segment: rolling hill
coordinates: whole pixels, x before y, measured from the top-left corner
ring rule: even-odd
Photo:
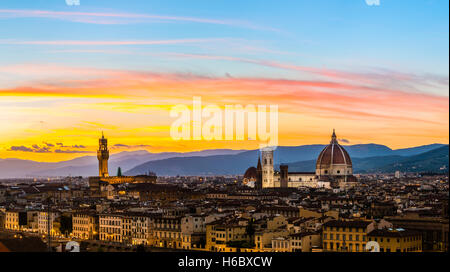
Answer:
[[[449,145],[416,155],[407,157],[394,162],[388,163],[378,167],[373,168],[365,169],[365,172],[385,172],[393,172],[397,170],[404,172],[448,172],[449,166]]]

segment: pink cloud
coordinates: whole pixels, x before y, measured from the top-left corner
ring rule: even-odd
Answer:
[[[72,45],[81,46],[114,45],[163,45],[174,44],[197,43],[218,42],[226,40],[219,38],[212,38],[210,39],[184,39],[162,40],[140,40],[118,41],[90,41],[68,40],[40,41],[1,41],[0,43],[3,44],[30,45]]]
[[[330,118],[373,120],[401,120],[411,123],[416,122],[434,124],[445,124],[448,120],[448,98],[441,96],[422,93],[413,93],[403,90],[388,89],[375,86],[366,86],[355,81],[350,83],[329,81],[315,81],[257,78],[226,78],[207,77],[190,74],[164,74],[149,72],[91,69],[75,69],[52,67],[54,71],[63,71],[85,75],[89,73],[97,76],[87,79],[83,76],[77,79],[51,80],[46,85],[42,82],[28,86],[0,90],[0,95],[48,95],[69,97],[74,96],[96,97],[103,96],[109,97],[150,98],[154,101],[164,101],[164,104],[171,103],[179,103],[180,99],[190,100],[194,96],[199,95],[211,103],[227,104],[245,104],[249,101],[254,104],[278,104],[281,111],[298,114],[313,115]],[[47,70],[29,66],[28,70]]]

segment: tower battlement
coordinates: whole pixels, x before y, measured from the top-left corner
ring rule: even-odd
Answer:
[[[107,144],[107,140],[102,133],[102,138],[99,139],[99,148],[97,151],[97,156],[99,163],[99,176],[102,177],[108,177],[109,175],[108,170],[108,166],[109,152]]]

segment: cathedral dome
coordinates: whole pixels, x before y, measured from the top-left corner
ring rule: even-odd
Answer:
[[[255,167],[251,167],[247,169],[245,173],[243,178],[246,179],[250,180],[258,178],[257,177],[257,169]]]
[[[321,152],[318,157],[316,164],[316,174],[320,176],[325,175],[332,175],[339,176],[348,175],[352,175],[352,162],[350,157],[348,153],[337,141],[335,132],[333,131],[332,138],[330,144],[325,147]]]

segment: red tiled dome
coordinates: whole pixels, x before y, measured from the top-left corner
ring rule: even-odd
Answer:
[[[324,148],[319,155],[316,164],[316,169],[326,168],[333,164],[343,164],[348,166],[352,166],[352,162],[348,153],[342,146],[338,144],[335,133],[333,132],[332,140],[329,145]]]
[[[256,179],[257,177],[257,169],[255,167],[251,167],[247,169],[244,175],[244,180],[245,178],[248,179]]]

